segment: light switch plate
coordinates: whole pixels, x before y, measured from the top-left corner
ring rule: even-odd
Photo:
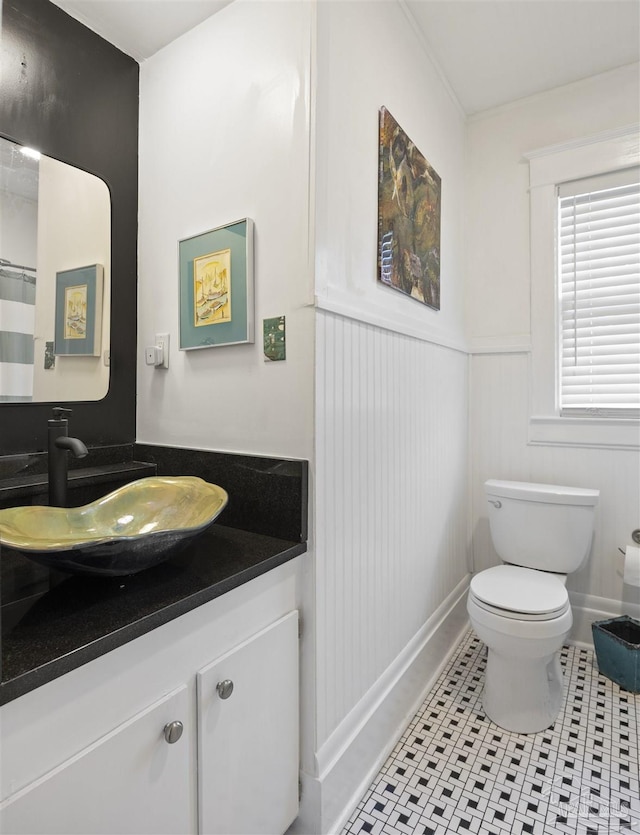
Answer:
[[[280,316],[263,320],[263,351],[265,361],[281,361],[286,359],[286,343],[285,316]]]

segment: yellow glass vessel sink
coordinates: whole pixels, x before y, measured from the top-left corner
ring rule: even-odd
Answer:
[[[0,545],[11,548],[36,561],[53,568],[74,573],[118,576],[135,573],[165,560],[180,550],[212,523],[227,504],[228,496],[225,489],[196,477],[150,477],[134,481],[85,506],[74,508],[27,506],[0,510]]]

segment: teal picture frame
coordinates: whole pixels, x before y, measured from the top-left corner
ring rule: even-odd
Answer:
[[[104,270],[102,265],[95,264],[56,272],[54,348],[54,356],[101,356],[103,289]]]
[[[179,241],[179,349],[184,351],[243,344],[254,343],[254,298],[253,245],[254,225],[250,217],[239,220]]]

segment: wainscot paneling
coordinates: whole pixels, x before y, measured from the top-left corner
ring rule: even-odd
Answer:
[[[316,466],[317,674],[318,678],[317,731],[318,750],[467,573],[467,354],[318,310],[316,338]]]

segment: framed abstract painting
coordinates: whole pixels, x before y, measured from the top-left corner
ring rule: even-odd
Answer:
[[[441,178],[385,107],[379,110],[378,241],[378,280],[387,285],[436,310],[440,310],[440,235],[441,213]]]

